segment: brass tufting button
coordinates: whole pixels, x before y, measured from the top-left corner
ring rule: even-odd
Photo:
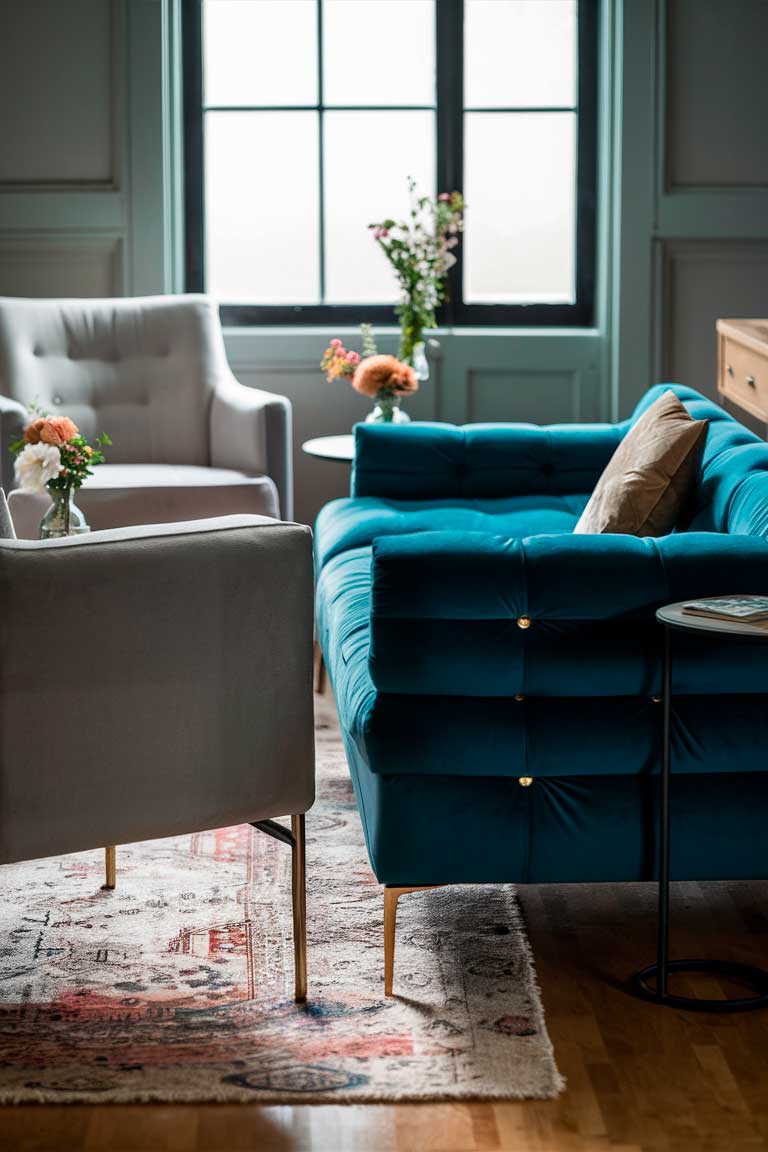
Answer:
[[[519,783],[521,787],[530,787],[533,783],[533,777],[527,776],[523,776],[519,778]]]
[[[655,695],[651,697],[652,702],[656,703],[660,703],[663,697]]]
[[[62,398],[60,395],[56,394],[52,397],[52,401],[55,406],[60,406],[62,403]]]
[[[531,624],[531,620],[528,616],[520,616],[517,620],[517,624],[519,628],[524,629],[528,629]]]
[[[526,697],[524,694],[515,694],[514,699],[519,702],[525,701]]]

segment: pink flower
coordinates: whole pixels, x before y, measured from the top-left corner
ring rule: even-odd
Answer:
[[[388,236],[388,229],[380,226],[374,227],[373,236],[375,240],[378,240],[384,238]]]
[[[351,350],[346,353],[346,358],[347,362],[354,364],[359,363],[361,358],[359,353],[355,351]]]
[[[452,196],[448,193],[445,192],[438,195],[438,200],[444,202],[450,201],[451,197]]]
[[[330,341],[330,347],[334,348],[338,348],[342,346],[341,339],[335,338]]]

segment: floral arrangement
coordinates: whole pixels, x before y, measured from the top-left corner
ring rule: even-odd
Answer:
[[[28,490],[41,491],[45,489],[63,491],[80,488],[86,477],[92,474],[91,467],[104,462],[105,458],[101,448],[111,444],[109,437],[104,433],[96,439],[96,447],[91,446],[73,421],[66,416],[56,417],[40,415],[24,429],[22,439],[11,445],[11,451],[16,452],[15,475],[20,487]]]
[[[15,468],[16,480],[22,489],[64,494],[64,516],[61,531],[50,534],[70,534],[71,500],[71,493],[80,488],[86,478],[92,474],[91,468],[106,461],[102,448],[111,445],[111,439],[104,433],[99,436],[93,445],[89,444],[75,423],[67,417],[43,414],[33,409],[37,416],[24,430],[22,438],[11,445],[11,451],[16,453]]]
[[[336,338],[331,341],[323,356],[320,366],[329,382],[342,377],[351,378],[352,387],[362,394],[375,399],[377,406],[367,419],[385,422],[405,422],[408,418],[399,409],[400,398],[418,390],[419,382],[411,365],[391,355],[379,354],[370,325],[362,325],[362,354],[345,348],[341,340]]]
[[[435,309],[446,297],[446,274],[457,261],[452,250],[458,245],[464,225],[464,204],[462,194],[456,191],[440,193],[435,199],[425,196],[417,196],[415,181],[409,180],[411,204],[409,219],[402,221],[389,219],[369,225],[373,236],[393,268],[401,289],[401,299],[396,309],[401,328],[400,359],[413,364],[415,351],[423,342],[424,329],[435,327]]]

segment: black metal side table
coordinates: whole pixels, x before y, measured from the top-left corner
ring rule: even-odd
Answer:
[[[768,628],[756,624],[740,623],[705,617],[683,612],[682,602],[660,608],[655,615],[664,628],[663,703],[663,739],[659,805],[659,856],[657,950],[656,962],[634,974],[633,982],[636,994],[653,1002],[688,1010],[718,1012],[740,1011],[768,1005],[768,973],[754,966],[728,961],[697,959],[669,960],[670,817],[671,727],[672,692],[672,633],[677,630],[743,637],[747,639],[768,642]],[[702,999],[673,994],[668,990],[668,977],[671,972],[704,972],[729,977],[752,988],[755,994],[744,998]]]

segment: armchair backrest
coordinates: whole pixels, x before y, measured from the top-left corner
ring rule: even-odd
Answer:
[[[88,437],[107,431],[115,443],[108,456],[111,463],[162,463],[208,465],[210,454],[209,422],[211,399],[217,380],[229,372],[216,305],[203,295],[120,299],[45,300],[0,298],[0,395],[71,417]]]

